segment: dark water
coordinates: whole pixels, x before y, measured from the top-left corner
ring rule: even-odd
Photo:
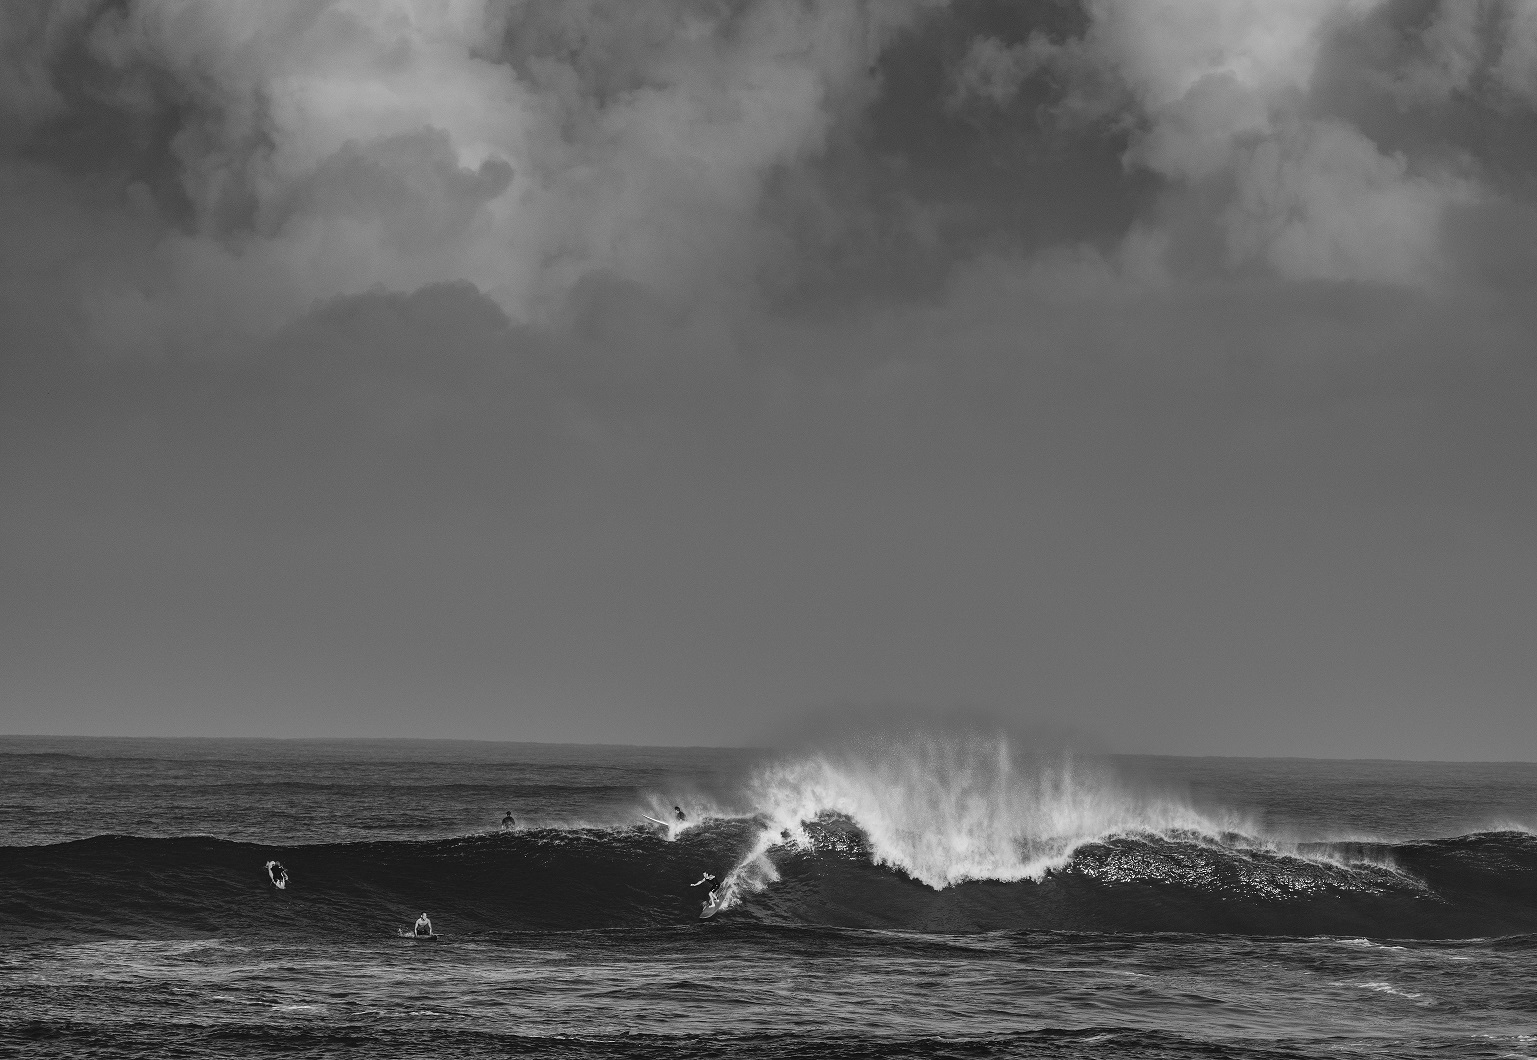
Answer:
[[[0,740],[0,911],[12,942],[0,955],[0,1053],[33,1056],[644,1056],[837,1057],[1537,1056],[1537,766],[1141,758],[1091,762],[1033,758],[988,737],[908,736],[778,756],[731,751],[390,742]],[[399,937],[424,909],[441,937],[431,942]],[[718,883],[725,908],[710,920],[697,919],[705,891]],[[649,827],[642,814],[670,819],[674,803],[689,817],[684,827]],[[275,859],[288,868],[289,887],[274,889],[263,866]],[[517,830],[494,831],[510,807]]]

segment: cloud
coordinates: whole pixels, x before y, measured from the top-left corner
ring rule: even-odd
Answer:
[[[1455,176],[1436,178],[1412,174],[1403,155],[1387,156],[1355,129],[1337,122],[1313,121],[1282,131],[1235,155],[1236,195],[1225,216],[1229,250],[1234,261],[1262,260],[1287,279],[1363,280],[1404,285],[1429,284],[1441,279],[1445,266],[1441,228],[1450,207],[1475,198],[1473,183]]]
[[[143,356],[238,356],[320,300],[466,280],[519,321],[567,329],[596,290],[637,291],[707,343],[773,307],[938,293],[947,271],[976,254],[1039,253],[1044,264],[1098,261],[1136,285],[1264,270],[1282,281],[1374,282],[1430,288],[1491,272],[1464,235],[1461,213],[1531,197],[1513,178],[1492,184],[1493,150],[1455,141],[1405,143],[1341,105],[1325,75],[1342,40],[1392,39],[1373,91],[1405,108],[1475,98],[1485,121],[1518,123],[1537,49],[1531,3],[1434,4],[1419,22],[1384,0],[1263,2],[1094,0],[1036,11],[986,4],[717,3],[691,0],[516,4],[492,0],[272,3],[14,3],[0,17],[7,178],[62,230],[103,233],[65,263],[77,341],[93,349]],[[39,244],[0,249],[18,289],[39,286]],[[57,271],[36,298],[63,301]]]
[[[974,39],[957,68],[950,102],[952,107],[958,108],[977,98],[998,106],[1007,105],[1019,91],[1026,80],[1049,64],[1061,65],[1062,48],[1037,31],[1024,43],[1010,47],[991,35]]]
[[[1393,5],[1384,5],[1375,21],[1388,23],[1378,31],[1389,43],[1393,64],[1386,69],[1371,71],[1400,105],[1407,108],[1444,105],[1459,99],[1477,99],[1495,108],[1527,108],[1537,102],[1534,80],[1537,75],[1537,6],[1529,0],[1441,0],[1431,6],[1420,24],[1393,22]]]
[[[474,283],[519,320],[549,318],[583,276],[604,272],[673,297],[740,297],[755,268],[756,210],[770,174],[818,152],[841,108],[868,91],[869,66],[890,33],[911,18],[918,5],[646,3],[512,4],[478,0],[245,4],[226,0],[190,5],[163,0],[139,0],[125,5],[10,5],[0,27],[7,52],[17,57],[0,91],[33,156],[49,157],[67,171],[116,163],[127,192],[136,181],[151,193],[163,235],[147,259],[119,271],[111,290],[82,291],[104,346],[200,345],[207,336],[176,332],[200,305],[233,305],[234,318],[292,319],[310,300],[365,291],[377,283],[396,289],[461,279]],[[144,130],[113,159],[105,141],[80,165],[60,153],[61,137],[88,114]],[[157,184],[134,170],[175,173]]]
[[[1175,3],[1094,0],[1086,5],[1091,20],[1081,36],[1052,42],[1038,35],[1008,49],[988,38],[977,39],[957,75],[957,93],[999,101],[1037,74],[1069,84],[1055,108],[1059,121],[1116,125],[1131,130],[1123,161],[1156,174],[1166,182],[1162,238],[1176,254],[1196,248],[1214,224],[1222,256],[1205,255],[1207,268],[1265,266],[1284,279],[1376,282],[1428,287],[1444,283],[1454,271],[1442,236],[1449,217],[1483,195],[1472,166],[1455,155],[1417,155],[1383,149],[1346,117],[1329,112],[1329,101],[1315,91],[1315,74],[1326,47],[1387,7],[1374,1],[1249,3],[1191,0]],[[1441,6],[1418,37],[1422,48],[1401,62],[1393,88],[1404,101],[1439,98],[1468,83],[1492,8],[1453,4]],[[1507,54],[1519,54],[1519,33],[1511,27]],[[1146,223],[1134,230],[1146,246]],[[1516,11],[1508,21],[1513,28],[1524,15]]]
[[[1448,209],[1473,197],[1470,183],[1453,175],[1418,173],[1406,157],[1385,154],[1358,130],[1311,110],[1308,89],[1321,44],[1341,20],[1359,18],[1371,5],[1325,3],[1180,5],[1178,19],[1165,6],[1104,3],[1097,8],[1104,49],[1127,78],[1149,124],[1128,153],[1128,160],[1189,184],[1222,180],[1231,188],[1228,208],[1219,214],[1231,262],[1262,261],[1288,279],[1352,280],[1427,285],[1438,280],[1440,231]]]
[[[1391,82],[1393,93],[1404,104],[1439,103],[1458,93],[1468,92],[1483,61],[1486,31],[1496,6],[1488,0],[1470,0],[1470,2],[1442,4],[1436,8],[1422,33],[1418,35],[1417,48]]]
[[[1537,5],[1528,0],[1514,0],[1509,7],[1504,46],[1493,70],[1494,80],[1519,101],[1530,107],[1537,107]]]

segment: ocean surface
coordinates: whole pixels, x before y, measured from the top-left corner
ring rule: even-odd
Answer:
[[[1083,757],[1037,754],[994,735],[903,731],[778,752],[395,741],[115,740],[0,737],[0,912],[9,942],[0,955],[0,1054],[21,1056],[736,1057],[1537,1057],[1537,765]],[[439,938],[401,937],[425,910]],[[700,920],[705,891],[720,887],[721,911]],[[287,888],[272,886],[267,861],[287,868]]]

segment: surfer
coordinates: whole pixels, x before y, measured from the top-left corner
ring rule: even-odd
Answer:
[[[674,808],[676,819],[680,824],[686,821],[686,815],[679,806],[675,805]]]
[[[515,826],[515,820],[509,809],[501,822],[500,827],[501,831],[511,831]]]
[[[704,871],[702,878],[689,886],[696,887],[707,883],[716,879],[714,875]]]
[[[269,879],[274,886],[280,889],[285,889],[288,878],[285,868],[279,861],[273,860],[266,863],[266,868],[269,874]]]
[[[423,911],[415,924],[413,930],[413,934],[417,936],[431,936],[433,933],[432,926],[427,914]]]

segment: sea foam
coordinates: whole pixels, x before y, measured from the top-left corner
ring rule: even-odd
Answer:
[[[773,877],[763,855],[775,844],[812,845],[805,826],[828,817],[845,817],[864,832],[873,860],[937,889],[977,880],[1015,881],[1040,878],[1066,864],[1081,845],[1115,835],[1145,834],[1218,837],[1252,831],[1246,819],[1200,812],[1176,798],[1133,791],[1105,765],[1068,756],[1021,753],[1007,736],[997,734],[911,733],[867,737],[832,748],[789,756],[761,767],[748,783],[747,796],[765,825],[762,840],[740,863],[737,881],[745,885]]]

